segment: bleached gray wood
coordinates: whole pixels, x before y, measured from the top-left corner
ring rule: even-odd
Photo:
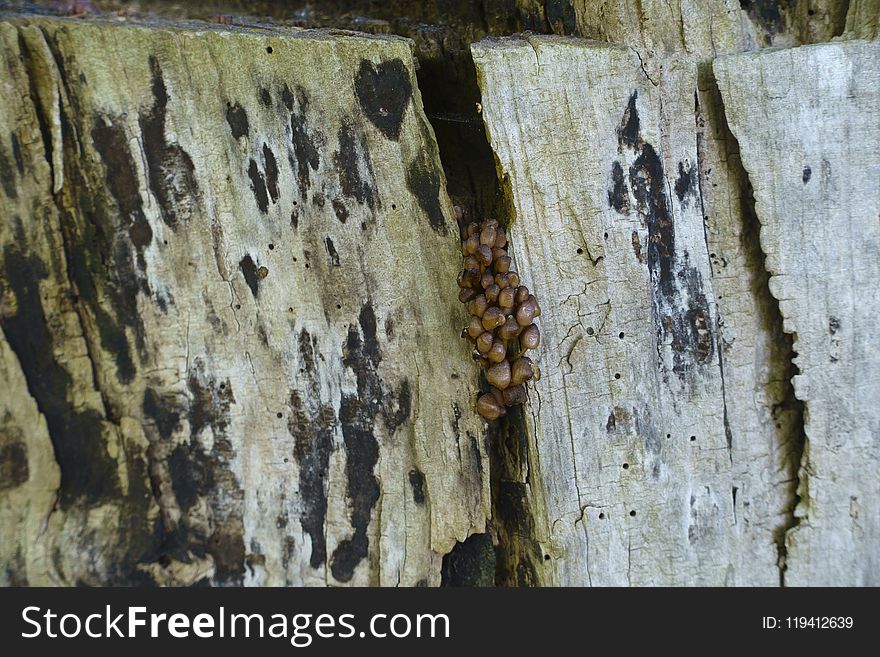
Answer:
[[[471,408],[477,377],[458,333],[465,313],[455,297],[458,239],[432,132],[423,113],[409,41],[344,33],[118,21],[22,19],[0,24],[5,65],[0,73],[0,135],[4,188],[0,190],[0,443],[4,456],[0,496],[0,580],[28,584],[153,582],[160,584],[396,584],[439,583],[442,556],[471,533],[484,531],[489,511],[488,465],[482,425]]]
[[[877,585],[880,560],[880,480],[876,477],[880,460],[880,353],[877,348],[880,263],[880,158],[876,152],[880,131],[877,109],[880,97],[880,43],[853,41],[718,59],[715,66],[728,120],[741,148],[743,162],[753,186],[771,292],[778,299],[786,331],[794,335],[798,373],[794,378],[795,395],[805,403],[806,447],[800,469],[798,526],[787,533],[787,583],[798,585]]]
[[[696,65],[669,59],[659,78],[649,78],[634,49],[546,37],[523,39],[486,40],[473,47],[483,98],[483,116],[516,212],[510,235],[520,272],[542,302],[540,363],[544,374],[530,401],[528,480],[539,540],[552,559],[539,571],[544,582],[564,584],[776,584],[779,580],[774,533],[782,523],[787,494],[780,480],[775,426],[763,427],[769,394],[736,387],[754,372],[748,367],[727,386],[719,359],[718,316],[697,163]],[[740,331],[744,349],[759,352],[766,339],[750,317],[741,322],[733,315],[724,321]],[[739,301],[745,311],[755,302]]]

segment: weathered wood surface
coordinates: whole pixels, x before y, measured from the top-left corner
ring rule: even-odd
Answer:
[[[880,140],[880,42],[853,41],[772,52],[721,58],[714,64],[728,120],[740,145],[743,163],[752,183],[771,292],[778,299],[786,333],[794,334],[798,374],[793,378],[796,397],[805,403],[806,447],[800,469],[799,502],[795,512],[800,524],[787,533],[787,582],[797,585],[880,585],[880,413],[880,351],[877,346],[880,267],[880,157],[876,148]]]
[[[470,408],[477,378],[458,333],[464,314],[456,299],[457,237],[432,131],[423,114],[409,41],[336,32],[17,18],[0,26],[6,64],[0,74],[0,161],[4,185],[0,193],[0,390],[2,473],[0,486],[0,578],[7,583],[120,583],[393,584],[439,583],[442,554],[473,532],[483,531],[489,511],[488,465],[482,426]]]
[[[635,49],[549,37],[484,41],[474,46],[488,133],[516,211],[510,237],[520,270],[542,300],[542,377],[530,405],[527,485],[538,541],[552,558],[538,571],[541,582],[568,584],[777,584],[780,580],[778,537],[790,523],[793,434],[798,412],[787,406],[786,349],[761,290],[762,265],[750,242],[745,182],[739,178],[736,150],[713,98],[711,77],[686,60],[668,59],[660,76],[649,77]]]

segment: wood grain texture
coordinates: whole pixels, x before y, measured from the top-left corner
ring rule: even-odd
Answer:
[[[877,404],[880,394],[880,359],[875,340],[880,324],[876,311],[880,270],[880,158],[876,152],[880,131],[876,108],[880,100],[880,43],[853,41],[720,59],[714,64],[728,120],[741,148],[743,162],[753,186],[771,292],[778,299],[786,331],[794,336],[798,373],[794,378],[795,395],[805,403],[806,449],[801,464],[796,515],[800,523],[787,534],[787,583],[821,585],[877,585],[880,560],[880,486],[876,475],[880,456],[880,421]]]
[[[543,302],[541,368],[544,373],[529,407],[528,504],[537,519],[537,539],[552,558],[538,573],[543,582],[566,584],[779,584],[780,538],[791,523],[800,415],[790,392],[790,346],[783,337],[776,303],[768,294],[748,185],[738,160],[738,147],[727,127],[710,69],[670,57],[659,77],[649,75],[635,49],[548,37],[482,41],[474,47],[487,130],[516,211],[510,238],[522,275]]]
[[[438,584],[442,555],[471,533],[484,531],[489,509],[488,465],[482,427],[471,407],[476,375],[458,333],[465,314],[456,299],[457,235],[432,132],[422,111],[409,41],[329,31],[20,18],[0,25],[6,64],[1,73],[0,158],[3,168],[0,276],[2,423],[3,476],[0,491],[0,575],[6,583],[313,584]]]

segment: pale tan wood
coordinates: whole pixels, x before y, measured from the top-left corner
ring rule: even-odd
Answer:
[[[89,20],[20,19],[0,25],[7,65],[3,70],[0,148],[12,185],[0,193],[3,446],[21,457],[0,491],[0,552],[4,582],[190,584],[203,579],[215,584],[439,584],[441,558],[456,542],[485,529],[490,503],[485,431],[472,409],[477,376],[458,333],[464,314],[456,298],[457,233],[431,128],[423,113],[408,40],[328,31]]]
[[[805,403],[806,446],[799,474],[797,517],[799,524],[787,533],[787,583],[798,585],[877,585],[880,559],[880,485],[877,478],[880,428],[877,403],[880,398],[880,354],[877,349],[880,260],[880,158],[877,154],[880,126],[876,109],[880,99],[880,43],[853,41],[718,59],[715,66],[728,120],[741,148],[743,163],[753,186],[771,292],[778,299],[786,331],[794,336],[798,373],[794,378],[795,395]]]

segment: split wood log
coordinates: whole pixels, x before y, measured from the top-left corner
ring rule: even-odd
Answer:
[[[880,157],[876,148],[880,140],[880,46],[878,42],[851,41],[780,51],[721,58],[714,64],[728,119],[741,148],[743,163],[754,188],[755,204],[772,295],[778,299],[786,333],[794,334],[797,372],[793,379],[795,394],[805,405],[806,447],[800,469],[796,526],[787,535],[787,582],[796,585],[880,585],[880,478],[880,354],[875,337],[880,333],[880,286]]]
[[[471,533],[484,531],[490,503],[485,429],[473,411],[477,373],[458,334],[465,314],[457,300],[458,236],[431,127],[423,114],[408,40],[323,30],[22,18],[0,23],[6,65],[0,73],[0,214],[0,438],[0,579],[6,583],[173,584],[439,584],[442,555]]]

